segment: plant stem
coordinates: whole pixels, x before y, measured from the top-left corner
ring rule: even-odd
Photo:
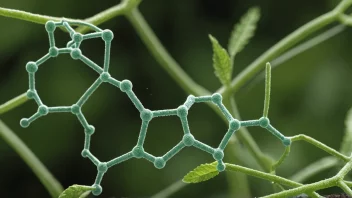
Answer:
[[[47,169],[33,153],[17,135],[0,120],[0,135],[18,154],[33,171],[38,178],[48,191],[53,198],[57,198],[61,193],[63,191],[63,187],[61,185]]]
[[[0,106],[0,115],[7,112],[8,111],[12,110],[14,108],[19,106],[27,101],[28,99],[26,95],[26,93],[24,93],[8,101],[1,105]]]
[[[346,30],[346,26],[342,24],[338,24],[340,25],[337,25],[310,39],[301,44],[300,44],[284,53],[270,62],[273,69],[290,59],[304,52],[309,49],[310,49],[327,40]]]
[[[244,167],[232,164],[225,163],[226,165],[226,171],[230,171],[241,172],[254,177],[260,178],[266,180],[284,185],[291,187],[300,187],[300,186],[304,187],[303,184],[289,180],[285,178],[275,175],[259,171]],[[308,193],[313,197],[319,197],[319,195],[315,193]]]
[[[241,173],[237,173],[231,174],[227,172],[226,175],[228,183],[229,189],[229,196],[231,197],[235,197],[248,198],[252,197],[251,195],[248,178],[245,174]],[[236,164],[240,164],[240,162],[239,158],[242,157],[238,154],[243,151],[238,149],[236,146],[236,136],[233,135],[231,141],[229,141],[227,148],[225,151],[225,156],[224,160]],[[231,102],[226,105],[227,108],[230,109],[230,112],[234,118],[239,119],[240,119],[235,101],[234,96],[229,96],[231,97],[227,100]]]
[[[244,173],[248,175],[260,178],[266,180],[284,185],[291,187],[298,187],[303,185],[301,184],[287,179],[279,176],[268,173],[263,172],[248,168],[244,167],[238,165],[225,163],[226,165],[226,171],[232,171]]]
[[[123,0],[120,4],[116,5],[105,10],[93,16],[86,19],[84,21],[95,25],[99,25],[117,16],[124,15],[131,12],[131,10],[137,7],[141,1],[142,0]],[[83,33],[87,32],[89,29],[89,27],[84,26],[76,29],[76,31]]]
[[[315,19],[302,26],[292,33],[287,36],[268,50],[254,61],[233,79],[230,86],[226,87],[222,87],[217,91],[225,96],[229,94],[234,93],[242,86],[251,78],[263,68],[266,62],[268,62],[281,54],[289,48],[293,46],[299,42],[303,40],[311,34],[331,23],[337,19],[338,15],[337,11],[332,11],[322,15]]]
[[[263,198],[277,198],[294,196],[302,193],[315,191],[317,190],[324,189],[335,186],[338,186],[344,190],[347,194],[351,193],[351,189],[350,188],[346,188],[349,183],[344,182],[343,180],[346,175],[347,174],[351,171],[352,167],[352,159],[346,163],[346,164],[336,175],[328,179],[323,180],[311,184],[307,184],[303,186],[287,190],[277,193],[266,196]],[[344,184],[340,183],[343,182]]]
[[[314,191],[335,186],[336,182],[337,182],[336,178],[331,178],[310,184],[306,184],[302,186],[295,188],[287,190],[277,193],[262,197],[265,198],[276,198],[289,197],[297,195],[302,193]]]
[[[198,96],[207,95],[211,94],[206,89],[202,87],[191,79],[188,74],[183,71],[180,66],[169,54],[156,36],[147,23],[137,8],[126,14],[127,19],[128,19],[145,44],[146,46],[157,61],[168,73],[186,92]]]
[[[236,134],[238,138],[243,144],[247,146],[250,152],[256,160],[257,162],[260,166],[265,172],[269,172],[271,168],[271,166],[273,159],[263,153],[262,152],[259,147],[256,143],[253,138],[250,134],[247,128],[243,127],[242,126]],[[241,120],[241,117],[234,99],[230,98],[231,107],[233,114],[233,116],[237,119]],[[232,141],[228,142],[231,143],[231,142]]]
[[[47,16],[45,15],[35,14],[28,12],[12,9],[4,8],[0,7],[0,15],[6,17],[14,18],[17,19],[31,22],[40,24],[44,24],[48,21],[51,20],[55,21],[59,21],[63,19],[74,22],[75,21],[79,21],[81,20],[67,18],[57,17]]]
[[[276,162],[272,165],[271,170],[270,172],[272,173],[276,171],[277,167],[281,165],[287,157],[288,156],[290,152],[291,146],[287,146],[285,149],[284,153],[282,155],[277,162]]]
[[[299,135],[298,135],[291,137],[290,138],[292,142],[297,141],[302,141],[302,140],[307,142],[319,148],[336,157],[346,162],[349,162],[350,160],[350,158],[340,153],[334,149],[306,135],[302,134],[301,134]]]
[[[325,157],[314,162],[302,169],[288,179],[298,182],[303,182],[314,175],[315,175],[321,172],[334,167],[337,165],[338,165],[338,161],[335,157],[331,156],[327,156],[329,157]]]
[[[352,181],[348,181],[344,180],[344,181],[346,184],[347,185],[351,187],[352,185]]]
[[[340,180],[338,182],[338,186],[346,193],[350,196],[352,196],[352,190],[350,188],[344,181]]]
[[[181,180],[179,180],[156,194],[150,197],[153,198],[165,198],[170,196],[181,189],[187,185],[189,184],[187,183],[185,183]]]
[[[266,73],[265,78],[265,97],[264,104],[263,117],[268,117],[269,108],[270,104],[270,97],[271,81],[271,66],[269,62],[265,64],[267,65],[266,66],[265,73]]]

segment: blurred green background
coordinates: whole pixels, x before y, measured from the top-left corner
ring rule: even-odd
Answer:
[[[234,66],[234,76],[263,52],[288,34],[307,22],[332,9],[338,2],[330,0],[265,1],[213,0],[178,1],[155,0],[142,2],[140,6],[141,11],[162,42],[183,68],[195,81],[213,92],[221,86],[212,69],[212,48],[207,34],[212,34],[225,47],[233,26],[251,6],[260,6],[262,14],[254,39],[236,58]],[[338,150],[344,131],[344,121],[347,111],[351,107],[352,95],[351,85],[352,81],[351,29],[349,28],[337,36],[284,63],[272,71],[272,97],[269,115],[272,124],[285,135],[289,136],[304,133]],[[96,167],[88,160],[81,157],[84,135],[82,127],[73,114],[51,114],[38,120],[25,129],[20,127],[19,122],[21,118],[30,116],[38,109],[34,101],[30,101],[0,117],[11,127],[65,187],[75,184],[92,185],[96,175]],[[112,44],[110,74],[118,80],[128,79],[133,82],[135,93],[147,108],[154,110],[177,107],[186,100],[187,95],[154,60],[132,27],[124,17],[117,17],[99,27],[113,30],[115,37]],[[138,113],[126,95],[111,85],[103,84],[82,108],[89,123],[95,126],[96,132],[92,137],[91,151],[102,161],[107,161],[129,151],[136,144],[141,122]],[[158,192],[172,183],[181,179],[188,172],[200,164],[213,161],[212,156],[193,148],[186,148],[168,162],[164,169],[158,170],[146,160],[133,159],[109,169],[102,182],[103,190],[101,197],[148,197]],[[0,104],[28,90],[28,79],[25,67],[26,62],[35,61],[48,52],[48,39],[44,26],[14,19],[0,17]],[[68,55],[62,55],[57,58],[51,59],[41,66],[36,76],[38,93],[47,106],[69,105],[74,104],[98,76],[81,62],[72,60]],[[49,197],[47,192],[32,172],[14,151],[0,138],[0,187],[1,197]],[[120,2],[118,1],[87,1],[1,0],[0,6],[42,14],[75,18],[87,18]],[[217,146],[227,129],[223,121],[205,104],[193,106],[188,116],[191,130],[196,138],[212,146]],[[148,131],[145,146],[146,151],[157,156],[162,155],[176,144],[182,136],[182,128],[178,117],[168,117],[152,120]],[[259,118],[262,113],[264,93],[264,81],[244,87],[235,95],[243,120]],[[312,162],[328,154],[302,142],[293,144],[290,156],[278,170],[278,175],[288,177]],[[228,197],[225,174],[221,173],[218,177],[206,182],[190,185],[177,192],[173,197]],[[266,131],[260,128],[249,128],[251,133],[263,151],[277,159],[284,149],[281,143]],[[82,45],[82,52],[102,66],[104,46],[101,39],[85,41]],[[269,182],[250,177],[251,189],[255,197],[273,192]],[[63,47],[69,39],[69,35],[57,30],[55,36],[59,47]],[[314,177],[308,183],[332,176],[337,170],[331,170]],[[341,191],[337,189],[324,190],[322,194]]]

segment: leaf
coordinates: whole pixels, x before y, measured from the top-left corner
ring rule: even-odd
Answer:
[[[84,198],[86,197],[91,193],[89,192],[95,188],[90,186],[77,185],[73,185],[63,191],[59,197],[60,198]]]
[[[232,72],[232,65],[230,64],[230,60],[229,56],[227,52],[218,42],[213,36],[209,35],[209,37],[212,43],[213,49],[213,66],[215,70],[215,75],[219,78],[220,82],[224,85],[229,85],[231,80]]]
[[[218,175],[219,173],[216,168],[216,164],[212,163],[213,164],[202,164],[194,169],[194,170],[189,172],[183,179],[183,182],[188,183],[197,183],[205,181],[210,179]]]
[[[352,151],[352,107],[348,112],[345,121],[345,127],[346,127],[345,131],[345,135],[344,135],[340,150],[340,152],[348,156],[350,156]]]
[[[245,15],[241,17],[240,23],[239,23],[235,25],[230,37],[228,46],[228,50],[232,60],[233,58],[234,60],[235,55],[241,51],[253,36],[255,32],[256,26],[257,23],[260,17],[260,9],[257,7],[253,7],[255,8],[250,8]]]

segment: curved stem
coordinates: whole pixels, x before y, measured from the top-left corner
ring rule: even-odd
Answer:
[[[153,198],[165,198],[170,196],[181,189],[187,185],[189,184],[187,183],[185,183],[181,180],[179,180],[156,194],[150,197]]]
[[[348,185],[342,180],[339,180],[338,182],[338,186],[347,194],[350,196],[352,196],[352,191]]]
[[[128,19],[145,44],[146,46],[157,61],[169,74],[181,87],[185,89],[186,92],[197,96],[206,95],[211,94],[206,89],[202,87],[191,79],[188,74],[183,71],[180,66],[170,55],[166,50],[144,19],[138,9],[133,9],[130,13],[126,14],[127,19]]]
[[[265,73],[266,73],[265,78],[265,97],[264,104],[263,117],[268,117],[269,108],[270,104],[270,99],[271,83],[271,66],[269,62],[265,64],[267,65],[266,66]]]
[[[61,185],[47,169],[40,161],[25,144],[17,135],[0,120],[0,135],[18,154],[33,171],[38,178],[48,191],[53,198],[57,198],[61,193],[63,191],[63,187]]]
[[[314,162],[302,169],[289,178],[291,180],[298,182],[303,182],[309,178],[321,172],[334,167],[337,165],[338,165],[338,161],[335,157],[331,156],[327,156],[329,157],[325,157]]]
[[[288,137],[290,138],[292,142],[297,141],[305,141],[319,148],[336,157],[346,162],[349,162],[350,160],[350,158],[340,153],[334,149],[312,138],[306,135],[302,134],[298,135],[292,137]]]
[[[264,171],[269,172],[271,167],[272,161],[270,157],[266,155],[262,152],[249,132],[247,128],[243,127],[241,127],[236,135],[237,135],[238,139],[245,145],[247,146],[250,152],[256,160],[257,162]],[[231,97],[229,102],[231,107],[234,118],[241,120],[241,117],[236,103],[233,97]],[[231,143],[231,142],[232,141],[228,142]]]
[[[287,146],[285,149],[284,153],[282,155],[277,162],[276,162],[272,165],[271,170],[272,173],[276,171],[277,167],[279,167],[284,161],[287,157],[289,155],[291,146]]]
[[[48,16],[44,15],[29,13],[31,12],[20,11],[20,10],[4,8],[0,7],[0,14],[1,16],[13,18],[22,20],[36,23],[41,24],[45,24],[48,20],[59,21],[63,19],[74,22],[75,21],[79,21],[81,20],[67,18],[57,17]]]
[[[345,188],[351,183],[344,182],[345,185],[341,184],[341,183],[346,175],[347,174],[351,171],[352,167],[352,160],[349,160],[343,168],[334,176],[328,179],[322,180],[321,181],[310,184],[306,184],[306,185],[291,189],[287,190],[277,193],[266,196],[263,198],[274,198],[289,197],[297,195],[303,193],[315,191],[322,189],[325,189],[330,187],[337,186],[341,187],[345,192],[349,194],[352,190]]]
[[[290,180],[279,176],[268,173],[263,172],[248,168],[237,165],[225,163],[226,165],[226,171],[232,171],[244,173],[251,176],[260,178],[266,180],[284,185],[291,187],[298,187],[303,185],[303,184],[293,181]]]
[[[259,171],[244,167],[232,164],[225,163],[226,165],[226,171],[230,171],[241,172],[254,177],[260,178],[266,180],[284,185],[291,187],[304,187],[303,184],[289,180],[285,178],[275,175]],[[318,197],[320,196],[316,193],[309,193],[309,190],[308,193],[312,197]],[[283,196],[281,197],[285,197],[287,196]]]
[[[318,45],[319,44],[324,42],[342,32],[346,29],[346,25],[340,24],[335,26],[312,38],[300,44],[284,53],[270,62],[272,66],[272,69],[298,55]]]
[[[248,198],[252,197],[249,185],[248,176],[242,173],[236,173],[234,174],[226,173],[226,176],[229,189],[229,196],[232,197],[237,197]],[[236,164],[240,164],[241,154],[244,151],[238,149],[236,144],[238,144],[236,137],[236,136],[232,135],[231,138],[225,151],[225,156],[224,160]],[[234,97],[232,94],[228,99],[228,101],[231,101],[226,106],[229,110],[233,117],[237,119],[240,119]]]
[[[26,102],[28,99],[26,95],[26,93],[24,93],[12,99],[1,105],[0,106],[0,115],[7,112],[8,111],[12,110],[12,109],[17,107]]]
[[[320,29],[333,22],[337,19],[338,14],[335,10],[330,12],[326,13],[302,26],[292,33],[287,36],[268,50],[247,67],[233,79],[230,86],[226,87],[222,87],[217,91],[223,95],[227,95],[231,93],[234,93],[242,86],[251,78],[256,74],[264,67],[266,62],[268,62],[281,54],[289,48],[293,46],[299,42],[305,39],[306,37]]]
[[[299,187],[283,191],[263,197],[264,198],[276,198],[289,197],[293,196],[307,192],[315,191],[335,186],[337,181],[335,177],[331,178],[310,184],[306,184]]]
[[[131,10],[138,6],[141,1],[142,0],[123,0],[120,4],[116,5],[105,10],[93,16],[86,19],[84,21],[95,25],[99,25],[117,16],[123,15],[128,13],[132,11]],[[76,29],[76,31],[83,33],[89,31],[89,27],[84,26]]]

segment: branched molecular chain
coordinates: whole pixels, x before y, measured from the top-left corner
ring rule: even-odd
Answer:
[[[262,117],[257,120],[240,121],[233,118],[222,102],[222,96],[218,93],[208,96],[202,96],[196,97],[192,95],[188,96],[186,102],[175,109],[157,110],[153,111],[145,108],[132,90],[132,83],[128,80],[119,81],[110,76],[109,71],[110,54],[111,42],[114,36],[112,31],[108,30],[103,30],[91,24],[82,22],[71,22],[63,21],[59,22],[49,21],[44,25],[48,34],[50,47],[48,53],[35,62],[27,62],[26,69],[29,75],[29,89],[27,92],[27,97],[35,100],[38,106],[37,112],[29,118],[22,118],[19,124],[23,127],[27,127],[35,120],[50,113],[57,113],[70,112],[76,115],[78,119],[84,128],[85,136],[84,148],[81,154],[84,158],[90,159],[97,167],[97,175],[93,187],[92,193],[97,196],[102,193],[101,183],[103,176],[109,168],[132,158],[143,158],[153,163],[156,168],[160,169],[164,167],[169,160],[184,148],[192,146],[204,151],[210,153],[217,162],[217,170],[222,171],[226,168],[223,162],[224,154],[224,150],[233,134],[241,127],[259,126],[266,129],[281,141],[286,146],[291,145],[291,140],[283,135],[271,125],[267,117]],[[104,82],[109,83],[126,93],[129,98],[140,113],[142,123],[137,143],[132,150],[107,162],[100,162],[90,151],[90,145],[91,137],[95,131],[94,126],[90,125],[87,121],[81,110],[82,106],[86,103],[89,98],[98,88]],[[49,59],[65,53],[69,53],[73,60],[80,60],[94,70],[100,75],[76,103],[70,106],[65,106],[47,107],[41,100],[35,88],[35,75],[39,66]],[[229,124],[229,127],[218,147],[214,148],[197,140],[191,133],[189,127],[187,117],[189,109],[196,103],[202,103],[205,102],[211,102],[219,108],[226,118]],[[145,151],[143,147],[149,123],[152,119],[164,116],[178,116],[181,122],[184,134],[181,141],[164,155],[160,157],[156,157]],[[100,37],[105,43],[105,49],[104,64],[103,69],[98,65],[82,54],[79,48],[80,44],[85,40]],[[54,32],[57,27],[65,28],[70,34],[72,40],[67,43],[66,48],[56,48],[55,43]],[[71,26],[83,25],[88,26],[95,32],[82,35],[74,30]]]

